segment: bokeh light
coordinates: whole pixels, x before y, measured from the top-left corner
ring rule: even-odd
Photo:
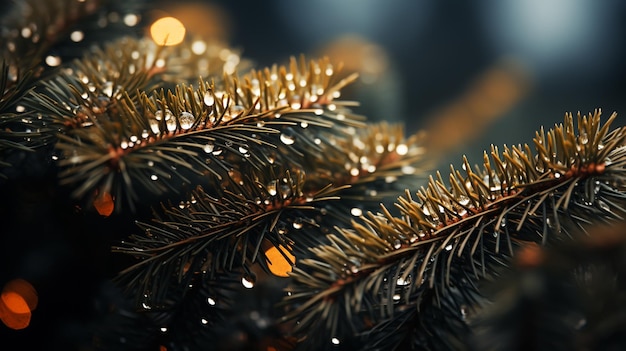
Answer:
[[[94,207],[100,215],[107,217],[111,215],[114,209],[114,200],[111,195],[107,192],[102,192],[96,197],[93,203]]]
[[[268,261],[268,266],[272,274],[281,277],[287,277],[292,270],[293,263],[295,265],[296,258],[290,253],[288,249],[280,245],[278,247],[273,245],[265,251],[265,255]]]
[[[179,44],[183,41],[186,33],[186,29],[182,22],[173,17],[162,17],[154,22],[150,27],[150,33],[152,38],[158,45],[167,46],[171,46]]]
[[[5,284],[0,295],[0,320],[8,327],[16,330],[23,329],[29,326],[31,319],[32,312],[36,307],[38,303],[38,296],[36,290],[28,281],[21,279],[14,279]]]

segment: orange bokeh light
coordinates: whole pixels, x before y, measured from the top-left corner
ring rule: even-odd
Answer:
[[[107,217],[111,215],[114,209],[114,201],[111,195],[107,192],[101,192],[94,200],[93,205],[94,207],[100,215]]]
[[[30,323],[32,311],[36,308],[38,301],[37,293],[33,286],[28,282],[22,279],[16,279],[7,283],[4,287],[0,296],[0,320],[9,328],[17,330],[26,328]]]
[[[289,250],[281,245],[277,247],[272,245],[265,251],[265,255],[268,262],[268,267],[272,274],[281,277],[287,277],[292,270],[294,263],[295,265],[296,258],[291,254]]]

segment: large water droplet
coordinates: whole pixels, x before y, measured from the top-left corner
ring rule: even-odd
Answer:
[[[267,192],[268,190],[269,195],[274,196],[277,194],[277,184],[276,180],[269,182],[266,187]]]
[[[182,129],[186,130],[191,128],[192,127],[194,122],[195,122],[195,117],[192,113],[186,112],[182,112],[179,118],[179,123]]]
[[[157,110],[154,115],[156,120],[159,121],[163,120],[164,118],[166,122],[167,121],[171,119],[173,115],[171,111],[169,109],[165,109],[165,113],[163,110]]]
[[[362,215],[363,213],[362,209],[355,207],[350,210],[352,216],[358,217]]]
[[[149,121],[150,127],[153,133],[156,134],[160,133],[159,123],[158,121],[154,119],[150,119]]]
[[[292,136],[287,135],[283,133],[280,137],[281,142],[282,142],[287,145],[291,145],[294,144],[295,140],[296,139]]]
[[[214,151],[214,144],[209,142],[205,146],[204,144],[203,151],[206,153],[210,153]]]
[[[112,97],[113,93],[113,83],[109,81],[108,81],[104,83],[102,87],[102,92],[105,96],[110,97]]]
[[[254,287],[254,280],[252,277],[248,276],[243,276],[241,280],[242,284],[244,287],[249,289]]]
[[[168,130],[168,131],[172,132],[176,131],[177,127],[176,121],[173,119],[166,119],[166,126]]]
[[[280,140],[286,145],[290,145],[294,144],[295,140],[294,131],[290,128],[286,128],[286,129],[280,136]]]

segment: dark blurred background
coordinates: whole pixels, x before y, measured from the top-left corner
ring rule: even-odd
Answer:
[[[550,0],[503,1],[495,0],[465,1],[357,0],[269,1],[206,0],[189,2],[161,1],[161,9],[176,12],[187,6],[203,6],[210,12],[220,11],[216,18],[227,30],[219,33],[235,47],[242,49],[242,55],[263,66],[285,61],[291,54],[328,55],[334,60],[346,62],[346,69],[361,72],[361,81],[348,93],[362,103],[359,112],[371,119],[404,122],[408,133],[423,129],[432,132],[427,145],[446,170],[448,163],[459,164],[463,153],[476,162],[482,160],[482,151],[492,143],[496,145],[531,142],[535,132],[542,124],[548,128],[561,121],[566,112],[587,114],[600,107],[606,116],[615,111],[626,116],[626,75],[624,38],[626,33],[626,2],[615,0]],[[215,25],[214,21],[204,21],[200,28]]]

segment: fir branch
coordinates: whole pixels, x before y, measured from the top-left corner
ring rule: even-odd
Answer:
[[[33,94],[32,106],[41,106],[49,112],[53,121],[66,127],[55,147],[62,153],[59,161],[61,184],[74,186],[73,195],[77,198],[90,198],[102,194],[110,194],[118,205],[120,200],[133,206],[137,198],[136,183],[151,194],[159,194],[188,185],[206,184],[213,185],[222,180],[233,167],[244,174],[247,167],[258,169],[274,163],[282,164],[289,168],[302,168],[307,159],[319,159],[324,150],[335,147],[324,141],[333,136],[347,135],[350,131],[345,125],[362,125],[351,116],[334,112],[336,105],[333,100],[340,88],[354,78],[334,82],[327,61],[311,61],[311,67],[324,65],[326,72],[308,75],[306,80],[299,79],[303,76],[292,68],[289,74],[283,67],[278,75],[267,74],[269,81],[259,81],[267,89],[259,90],[254,83],[239,85],[236,76],[226,76],[223,90],[210,83],[201,80],[197,88],[178,84],[173,91],[162,91],[132,93],[125,90],[142,87],[137,82],[146,82],[153,69],[137,72],[139,76],[125,79],[127,87],[105,80],[108,76],[123,76],[134,62],[123,59],[118,66],[100,71],[92,64],[83,63],[81,67],[90,73],[62,76],[61,81],[48,83],[46,92]],[[284,94],[293,99],[295,95],[290,92],[297,77],[300,81],[294,91],[306,95],[290,105],[284,102]],[[301,106],[312,106],[312,100],[318,101],[314,108],[305,109]],[[311,88],[308,83],[316,88],[314,93],[304,93]],[[276,148],[280,144],[286,144],[288,148]]]
[[[23,96],[29,92],[32,87],[35,73],[10,65],[3,60],[0,70],[0,168],[13,167],[11,158],[17,158],[15,154],[22,152],[32,152],[36,149],[54,142],[49,136],[51,128],[39,117],[31,118],[32,116],[24,112],[26,108],[21,103]],[[7,179],[4,169],[0,174],[0,178]]]
[[[309,172],[308,187],[317,188],[324,184],[331,183],[338,185],[351,185],[340,194],[344,201],[353,201],[361,203],[360,210],[364,212],[371,208],[366,203],[373,203],[377,207],[379,203],[397,197],[409,184],[416,186],[419,174],[424,174],[426,166],[423,161],[424,149],[421,145],[424,135],[418,132],[405,139],[403,125],[382,123],[368,124],[367,127],[358,129],[347,138],[335,138],[332,142],[342,153],[330,153],[324,159],[317,162]]]
[[[183,291],[178,285],[171,285],[166,298],[161,301],[154,301],[150,293],[142,296],[139,303],[142,308],[137,308],[134,300],[121,299],[121,292],[114,291],[118,296],[107,305],[108,311],[100,311],[105,315],[96,326],[93,346],[98,350],[127,349],[141,349],[149,345],[166,347],[173,349],[181,349],[185,346],[208,349],[220,342],[220,330],[228,321],[230,316],[239,305],[238,300],[242,294],[241,271],[212,273],[212,279],[202,278],[207,273],[198,273]],[[125,339],[119,336],[125,334]]]
[[[331,338],[348,339],[381,323],[396,326],[403,314],[398,311],[407,308],[421,310],[432,304],[440,307],[453,290],[476,292],[473,282],[493,274],[497,266],[506,264],[519,242],[558,243],[587,223],[619,220],[626,213],[624,189],[626,185],[624,143],[626,136],[624,127],[609,132],[609,126],[616,116],[612,115],[603,126],[600,121],[600,110],[592,115],[577,118],[577,130],[572,115],[565,116],[565,122],[547,133],[539,131],[534,140],[536,154],[531,153],[529,145],[506,148],[502,154],[492,147],[491,160],[485,155],[484,168],[473,171],[465,160],[463,173],[452,169],[448,186],[439,174],[418,192],[416,201],[408,191],[395,205],[401,213],[401,217],[393,217],[384,206],[379,214],[368,214],[350,228],[338,228],[335,234],[328,235],[332,244],[311,249],[317,257],[300,261],[293,274],[294,284],[283,304],[294,307],[286,319],[299,321],[295,328],[296,334],[306,338],[309,348],[331,347]],[[435,328],[426,317],[416,313],[407,322],[426,332]],[[414,336],[420,332],[406,335],[413,345],[420,342]],[[469,303],[467,295],[454,300]]]
[[[231,177],[240,181],[228,183],[219,197],[213,197],[200,188],[195,191],[188,202],[163,207],[162,214],[151,223],[137,222],[143,233],[139,235],[133,235],[119,246],[113,248],[114,252],[131,255],[140,258],[139,262],[120,272],[118,280],[122,285],[141,294],[150,291],[155,301],[160,301],[171,285],[187,286],[190,279],[200,272],[212,272],[229,271],[243,267],[245,271],[252,272],[251,265],[257,262],[267,271],[268,260],[264,252],[271,246],[291,249],[298,243],[297,236],[285,229],[285,224],[298,228],[307,227],[318,228],[314,221],[309,220],[317,210],[315,203],[336,199],[333,194],[337,189],[327,188],[314,194],[303,193],[304,177],[302,173],[286,173],[263,179],[264,174],[251,178],[243,174]]]

